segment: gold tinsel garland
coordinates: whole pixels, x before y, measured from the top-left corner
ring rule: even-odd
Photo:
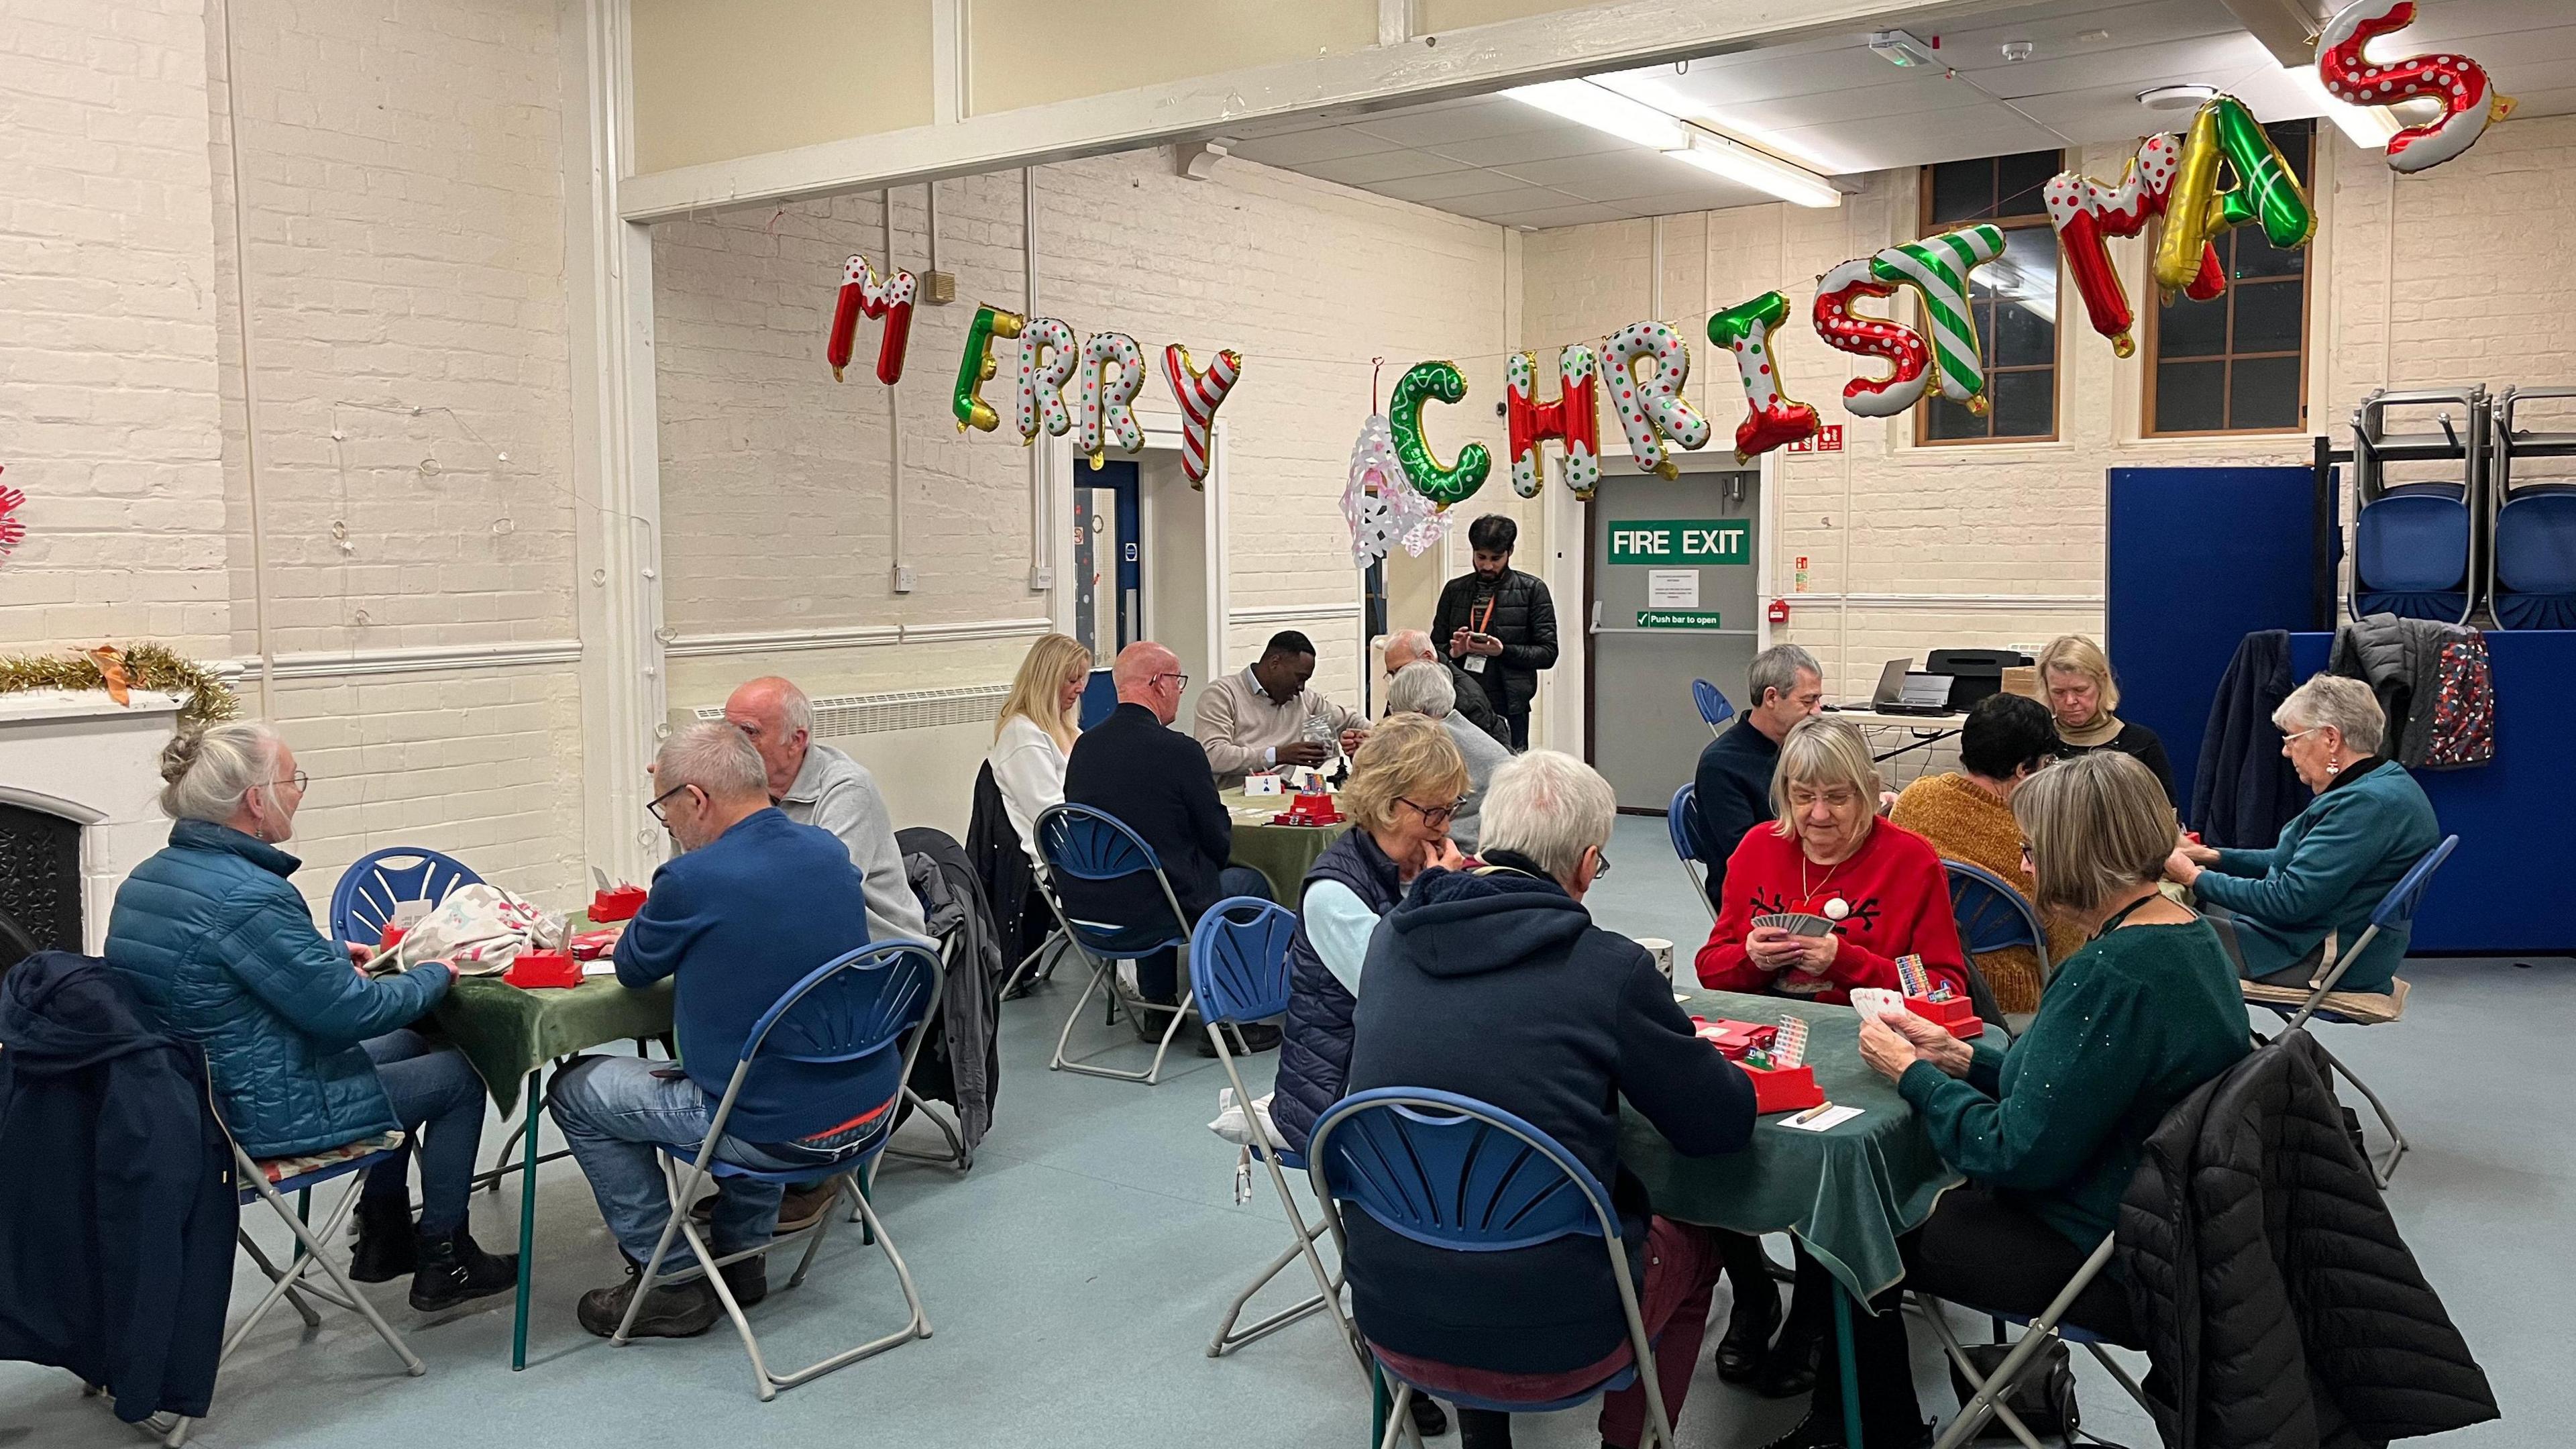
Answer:
[[[234,718],[241,712],[238,700],[213,672],[159,644],[137,644],[122,650],[122,666],[128,683],[134,687],[182,695],[188,700],[178,716],[181,724],[203,724]],[[99,662],[84,656],[0,655],[0,694],[46,689],[106,690],[110,684]]]

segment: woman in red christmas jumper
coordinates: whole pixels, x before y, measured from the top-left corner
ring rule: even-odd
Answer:
[[[1709,989],[1778,995],[1843,1004],[1854,987],[1899,988],[1896,957],[1919,955],[1934,989],[1967,995],[1964,961],[1940,858],[1923,838],[1876,816],[1882,781],[1858,728],[1829,715],[1798,722],[1782,740],[1770,796],[1776,820],[1750,829],[1727,860],[1720,918],[1695,960],[1699,979]],[[1782,1315],[1758,1238],[1721,1234],[1736,1301],[1715,1358],[1720,1378],[1772,1397],[1791,1397],[1809,1390],[1832,1288],[1819,1265],[1799,1250],[1799,1279],[1785,1331],[1769,1343]],[[1753,924],[1756,917],[1799,912],[1831,921],[1830,931],[1813,937]]]

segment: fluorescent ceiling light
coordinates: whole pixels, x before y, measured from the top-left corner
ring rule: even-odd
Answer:
[[[1654,106],[1587,80],[1569,80],[1506,90],[1502,94],[1516,101],[1665,154],[1698,168],[1804,207],[1838,207],[1842,196],[1823,176],[1678,118]]]
[[[1842,194],[1821,176],[1727,138],[1693,127],[1690,146],[1671,153],[1676,159],[1798,205],[1814,208],[1839,207]]]
[[[2354,145],[2367,151],[2381,151],[2403,127],[2403,122],[2386,106],[2355,106],[2332,96],[2313,66],[2283,67],[2291,80]]]
[[[1679,150],[1689,144],[1689,135],[1680,121],[1659,109],[1586,80],[1576,79],[1508,89],[1501,93],[1511,99],[1642,146],[1665,151]]]

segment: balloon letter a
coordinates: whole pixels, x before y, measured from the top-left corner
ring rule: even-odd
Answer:
[[[2155,280],[2168,291],[2188,289],[2203,271],[2203,253],[2210,241],[2241,223],[2258,222],[2268,242],[2278,250],[2293,250],[2305,245],[2314,231],[2316,216],[2294,174],[2259,122],[2232,96],[2220,95],[2204,104],[2195,117],[2183,149],[2154,263]],[[2236,183],[2224,193],[2218,190],[2219,163],[2224,160]]]
[[[2138,236],[2151,216],[2164,213],[2179,166],[2182,144],[2178,136],[2163,134],[2147,137],[2116,187],[2072,171],[2059,173],[2045,187],[2046,204],[2070,275],[2085,302],[2092,327],[2112,341],[2116,355],[2127,358],[2135,351],[2130,332],[2134,319],[2129,300],[2109,257],[2105,238]],[[2214,250],[2204,244],[2198,272],[2185,293],[2196,300],[2208,300],[2223,292],[2226,277]]]

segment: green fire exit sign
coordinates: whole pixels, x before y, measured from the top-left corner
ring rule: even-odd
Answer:
[[[1751,520],[1701,520],[1624,521],[1611,523],[1608,563],[1615,565],[1661,565],[1670,566],[1749,565]]]

